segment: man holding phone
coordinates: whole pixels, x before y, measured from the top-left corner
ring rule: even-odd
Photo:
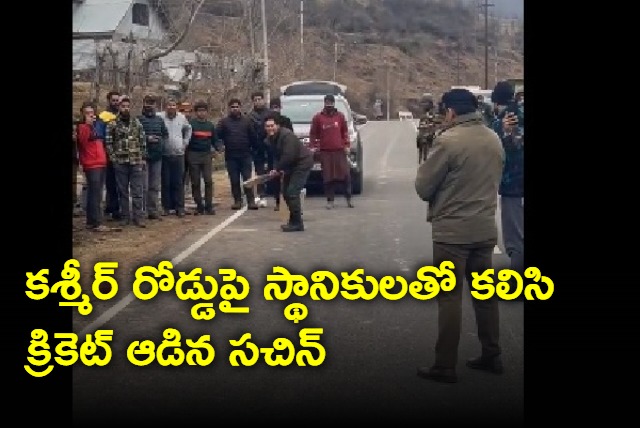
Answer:
[[[501,222],[505,249],[511,261],[511,269],[523,275],[524,267],[524,104],[518,104],[514,97],[514,87],[509,83],[505,81],[497,83],[490,98],[499,110],[492,127],[501,139],[506,156],[501,183],[499,188],[501,215]]]

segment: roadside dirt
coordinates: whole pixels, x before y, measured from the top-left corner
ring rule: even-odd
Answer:
[[[93,266],[96,262],[105,261],[116,261],[120,264],[115,275],[117,282],[123,285],[129,283],[137,267],[149,260],[153,260],[156,255],[168,248],[187,234],[210,223],[218,223],[228,216],[232,202],[229,184],[226,172],[218,171],[213,174],[214,182],[214,202],[217,212],[217,216],[193,215],[193,205],[191,195],[185,195],[188,216],[181,218],[174,215],[162,217],[162,221],[147,221],[147,227],[143,229],[133,226],[121,227],[119,223],[111,220],[105,221],[105,225],[112,227],[120,227],[122,231],[114,231],[99,233],[85,230],[85,216],[73,217],[73,256],[80,262],[81,280],[83,292],[92,294],[90,287],[93,280]]]

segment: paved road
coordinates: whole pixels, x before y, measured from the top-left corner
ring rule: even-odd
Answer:
[[[425,222],[425,205],[415,196],[415,128],[408,122],[372,122],[363,128],[366,172],[363,194],[355,199],[356,209],[348,209],[340,199],[335,210],[326,211],[322,197],[306,198],[305,209],[306,232],[287,234],[279,232],[280,218],[270,209],[234,214],[221,208],[214,221],[220,223],[214,228],[189,236],[162,255],[175,261],[182,270],[198,266],[216,276],[218,267],[238,267],[254,288],[246,301],[252,310],[249,315],[219,313],[212,321],[194,321],[189,315],[191,305],[167,295],[145,302],[129,298],[115,304],[101,319],[97,313],[76,322],[76,331],[92,331],[96,328],[114,328],[113,361],[104,368],[74,367],[74,412],[78,423],[165,420],[176,419],[184,423],[194,418],[216,421],[291,420],[305,416],[317,421],[421,420],[428,423],[442,418],[451,423],[470,420],[496,422],[499,415],[521,425],[523,409],[523,306],[521,302],[503,302],[501,308],[501,330],[506,372],[502,377],[468,370],[462,362],[480,352],[469,295],[465,296],[458,385],[438,384],[416,377],[416,366],[432,364],[437,316],[435,301],[420,302],[408,297],[393,303],[385,300],[316,302],[291,299],[287,303],[301,301],[309,307],[309,318],[296,325],[283,317],[284,302],[265,301],[261,291],[273,264],[281,264],[303,274],[322,267],[337,272],[362,267],[371,275],[398,274],[411,277],[419,267],[431,264],[430,226]],[[323,327],[322,343],[327,350],[327,359],[321,367],[269,367],[261,363],[253,367],[231,367],[228,360],[230,341],[249,331],[258,345],[267,346],[278,336],[296,339],[300,327]],[[126,345],[135,340],[151,339],[159,344],[163,328],[178,328],[186,339],[210,333],[217,353],[215,361],[207,367],[166,368],[154,365],[139,369],[126,360]],[[495,259],[497,267],[505,265],[505,257],[497,252]],[[211,239],[194,243],[207,232]]]

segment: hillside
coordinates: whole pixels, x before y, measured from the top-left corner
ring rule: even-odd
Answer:
[[[299,0],[267,0],[270,90],[275,94],[279,86],[292,80],[307,79],[333,79],[335,66],[335,78],[349,87],[347,92],[354,109],[368,114],[375,98],[386,99],[388,81],[392,112],[413,107],[422,92],[441,93],[454,84],[484,85],[484,29],[474,10],[462,1],[427,0],[304,0],[304,45],[300,44],[300,29]],[[262,30],[260,26],[260,2],[256,0],[205,1],[187,36],[177,48],[191,50],[203,46],[212,46],[216,53],[224,55],[241,54],[251,58],[251,21],[253,25],[255,56],[260,57],[262,53]],[[489,61],[489,85],[494,86],[497,71],[498,79],[523,76],[522,34],[496,36],[496,25],[490,25],[490,44],[498,46],[496,59],[495,49],[491,49]],[[214,81],[198,84],[193,97],[207,97],[222,108],[225,98],[233,94],[245,98],[255,83],[236,79],[231,84],[226,81]],[[182,28],[184,0],[164,0],[162,4],[174,19],[176,31]],[[248,13],[253,2],[254,8],[252,18]],[[303,68],[299,66],[304,52]]]

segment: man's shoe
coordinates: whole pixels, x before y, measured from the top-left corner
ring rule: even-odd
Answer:
[[[207,215],[215,215],[216,213],[215,209],[211,208],[207,209],[205,209],[204,213]]]
[[[239,201],[235,201],[233,205],[231,207],[232,210],[240,210],[242,207],[242,203]]]
[[[466,362],[467,367],[474,369],[479,370],[490,372],[496,374],[502,374],[504,371],[503,364],[500,356],[484,358],[486,357],[479,357],[471,359]]]
[[[162,215],[163,216],[169,216],[171,214],[171,210],[163,210]]]
[[[281,228],[283,232],[293,232],[304,231],[304,227],[302,223],[293,223],[291,224],[281,225]]]
[[[352,203],[350,198],[348,199],[347,200],[347,204],[348,208],[354,208],[354,205]]]
[[[162,220],[160,216],[158,214],[152,213],[154,214],[149,214],[148,217],[149,220]]]
[[[328,209],[329,210],[334,208],[334,201],[327,201],[326,209]]]
[[[274,207],[274,211],[279,211],[280,209],[280,204],[278,203],[276,203]]]
[[[258,210],[259,208],[255,201],[249,201],[248,204],[248,209],[251,210]]]
[[[145,223],[141,220],[134,220],[133,223],[136,226],[140,228],[145,228],[147,227]]]
[[[458,380],[456,372],[452,369],[442,368],[434,366],[435,367],[419,367],[417,370],[417,375],[420,377],[438,382],[447,383],[456,383]]]
[[[180,209],[176,211],[176,215],[181,218],[185,216],[185,212],[184,209]]]

